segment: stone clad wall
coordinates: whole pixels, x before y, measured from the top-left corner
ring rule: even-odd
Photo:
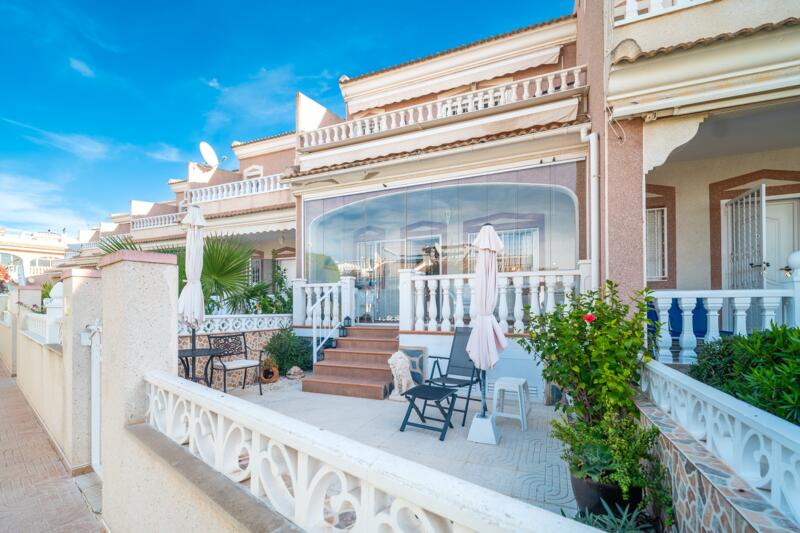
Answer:
[[[249,331],[245,333],[245,339],[248,349],[248,358],[253,359],[258,359],[259,353],[263,348],[271,335],[277,330],[273,329],[271,330]],[[243,370],[228,372],[228,387],[242,387],[242,378],[245,372]],[[223,373],[215,371],[212,385],[215,389],[222,390],[223,386]],[[178,341],[178,345],[179,349],[187,349],[191,347],[191,336],[179,336]],[[196,340],[198,348],[209,348],[208,336],[204,334],[198,334]],[[202,376],[208,358],[197,358],[197,375]],[[247,386],[256,384],[258,376],[251,368],[247,372]],[[181,364],[179,367],[179,375],[183,378],[183,368]]]
[[[773,506],[727,465],[696,440],[682,427],[645,397],[641,396],[636,400],[645,426],[657,426],[662,432],[657,442],[659,456],[663,465],[667,468],[671,484],[676,530],[681,533],[708,532],[797,532],[800,526]]]

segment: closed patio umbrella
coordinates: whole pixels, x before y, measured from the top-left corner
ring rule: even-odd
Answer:
[[[481,412],[474,419],[470,429],[469,440],[494,444],[498,441],[493,418],[486,418],[486,371],[494,367],[499,359],[499,353],[507,346],[507,341],[493,313],[497,298],[497,253],[503,249],[503,244],[491,224],[483,224],[473,244],[478,250],[475,272],[475,281],[474,300],[471,307],[476,315],[470,317],[472,330],[467,345],[467,351],[476,368],[481,372]]]
[[[187,213],[181,223],[188,227],[185,252],[185,264],[186,282],[179,296],[178,303],[178,317],[192,330],[192,350],[196,350],[196,329],[202,325],[205,317],[205,308],[204,297],[201,282],[201,276],[203,268],[203,255],[204,245],[202,229],[206,224],[199,206],[195,205],[190,205]]]

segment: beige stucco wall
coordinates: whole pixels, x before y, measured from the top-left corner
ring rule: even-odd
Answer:
[[[239,163],[241,172],[243,172],[249,167],[253,165],[259,165],[263,167],[263,175],[270,175],[284,172],[287,167],[294,165],[295,157],[295,149],[288,149],[251,157],[241,158]]]
[[[13,375],[15,372],[15,362],[13,356],[13,322],[5,323],[0,317],[0,361],[5,369]]]
[[[676,187],[677,273],[677,289],[710,289],[711,245],[709,211],[709,183],[764,169],[789,170],[800,170],[800,148],[789,149],[728,156],[701,160],[673,163],[667,162],[651,171],[647,177],[647,184],[669,185]]]

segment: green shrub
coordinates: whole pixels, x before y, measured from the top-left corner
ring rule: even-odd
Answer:
[[[44,281],[41,285],[40,295],[40,299],[41,307],[44,308],[44,301],[50,297],[50,293],[54,285],[52,281]]]
[[[313,365],[311,355],[311,344],[307,339],[296,336],[291,326],[287,326],[280,329],[271,335],[264,348],[264,352],[275,360],[279,369],[280,373],[285,375],[288,370],[295,366],[297,366],[304,370],[311,369]]]
[[[800,328],[790,328],[785,325],[779,326],[773,324],[769,329],[755,332],[748,336],[729,337],[705,345],[699,350],[697,361],[689,370],[690,376],[757,407],[800,426],[800,339]]]

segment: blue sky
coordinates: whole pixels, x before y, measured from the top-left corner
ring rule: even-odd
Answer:
[[[403,2],[403,12],[394,11],[390,2],[207,2],[6,1],[0,0],[0,67],[0,227],[39,230],[67,228],[71,233],[105,219],[109,212],[127,212],[130,199],[163,200],[170,197],[167,179],[185,177],[186,160],[200,160],[196,144],[205,139],[237,166],[229,147],[232,140],[246,140],[294,129],[294,92],[302,91],[342,115],[343,105],[336,80],[343,74],[353,76],[571,12],[573,0],[530,0],[503,2]]]

